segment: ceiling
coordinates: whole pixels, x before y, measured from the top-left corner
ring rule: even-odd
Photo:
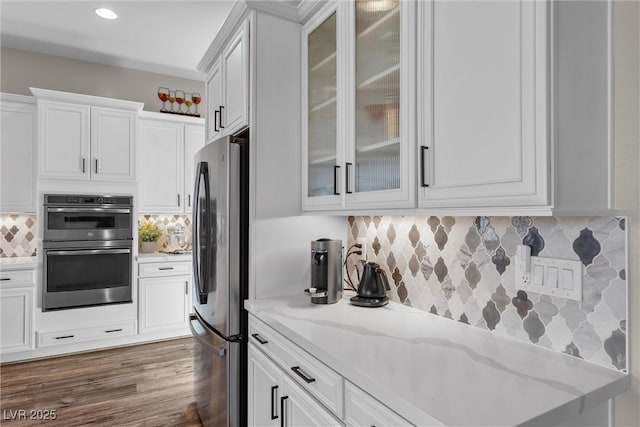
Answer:
[[[220,29],[234,4],[234,0],[203,0],[197,1],[181,0],[107,0],[103,1],[83,0],[51,1],[0,0],[0,30],[2,46],[153,72],[198,80],[203,80],[203,75],[195,68]],[[93,11],[99,7],[109,7],[119,15],[117,20],[106,20],[97,16]]]

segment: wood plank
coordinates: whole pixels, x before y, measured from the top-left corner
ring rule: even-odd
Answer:
[[[56,410],[56,425],[81,426],[89,424],[128,426],[168,426],[201,427],[193,396],[193,339],[189,337],[161,342],[58,357],[34,361],[0,365],[0,424],[13,427],[30,426],[46,424],[44,420],[10,420],[10,415],[18,410],[25,410],[28,418],[32,410]]]

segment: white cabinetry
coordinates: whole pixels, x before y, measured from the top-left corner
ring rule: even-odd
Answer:
[[[0,212],[36,212],[36,197],[34,168],[35,162],[36,109],[35,100],[30,97],[6,94],[0,94]]]
[[[35,278],[35,270],[17,270],[0,272],[0,354],[32,350],[33,346],[33,321]]]
[[[543,206],[549,203],[548,184],[549,150],[547,126],[549,101],[546,75],[548,62],[546,45],[548,39],[547,2],[450,2],[434,1],[419,3],[419,36],[421,60],[419,103],[419,131],[421,172],[419,178],[421,188],[419,203],[421,207]]]
[[[303,209],[309,210],[383,208],[409,208],[415,206],[415,165],[413,159],[415,144],[413,94],[410,86],[414,80],[415,6],[414,2],[401,2],[378,12],[365,3],[339,2],[328,5],[303,27],[303,159]]]
[[[31,88],[38,100],[39,178],[111,181],[131,181],[135,179],[135,166],[136,116],[144,104],[133,102]]]
[[[190,297],[192,277],[190,273],[185,275],[185,272],[190,271],[191,263],[187,261],[183,262],[169,262],[139,263],[139,291],[138,295],[139,305],[139,334],[176,331],[176,335],[188,334],[188,319],[191,305]]]
[[[284,371],[280,368],[252,343],[250,343],[248,359],[248,382],[249,386],[248,407],[248,426],[339,426],[343,424],[327,411],[320,403],[315,400],[302,388],[286,375]]]
[[[207,84],[207,135],[209,141],[217,137],[234,134],[249,125],[249,19],[243,21],[225,46],[221,53],[208,73]]]
[[[278,425],[297,426],[317,426],[340,425],[359,426],[383,425],[388,426],[411,425],[405,419],[341,376],[271,328],[250,315],[249,324],[250,340],[248,354],[248,425],[253,426],[274,426]]]
[[[606,214],[613,204],[612,177],[610,10],[607,2],[447,1],[402,2],[387,11],[382,4],[348,1],[325,5],[302,29],[303,57],[303,97],[302,210],[369,212],[373,210],[414,213],[416,208],[428,213],[471,214],[511,214],[515,212],[538,214]]]
[[[139,122],[139,161],[138,165],[139,173],[139,212],[160,213],[190,213],[192,200],[194,165],[193,155],[204,146],[204,124],[202,119],[165,117],[159,113],[146,113],[142,113]]]

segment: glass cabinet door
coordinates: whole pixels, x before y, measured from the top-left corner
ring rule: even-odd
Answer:
[[[338,195],[340,192],[337,181],[340,168],[337,162],[337,73],[336,69],[337,57],[336,12],[332,14],[307,34],[307,121],[307,163],[308,167],[307,180],[307,199]]]
[[[415,19],[413,2],[406,2],[398,0],[355,0],[350,7],[352,64],[350,90],[352,118],[351,147],[347,165],[349,169],[347,191],[347,207],[413,207],[415,203],[414,188],[411,177],[415,167],[410,156],[415,150],[409,118],[411,110],[409,87],[413,75],[412,57],[412,37]]]
[[[400,23],[399,2],[395,0],[357,0],[355,10],[355,137],[355,192],[364,192],[395,189],[400,188],[400,121]]]

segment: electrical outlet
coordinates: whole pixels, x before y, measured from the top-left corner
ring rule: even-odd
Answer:
[[[365,238],[358,238],[355,242],[363,246],[359,249],[362,251],[362,255],[358,256],[354,255],[354,257],[358,260],[366,261],[367,242]]]

